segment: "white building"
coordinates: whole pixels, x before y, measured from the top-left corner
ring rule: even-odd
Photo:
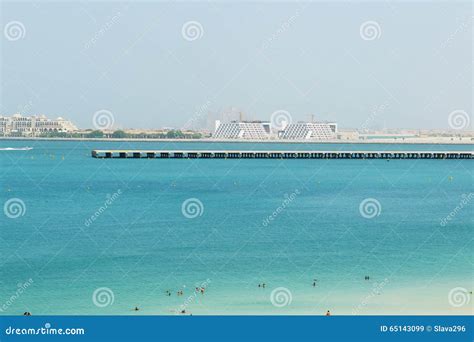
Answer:
[[[249,122],[243,121],[241,122],[233,121],[229,123],[223,123],[222,124],[220,120],[216,120],[215,124],[215,131],[212,137],[219,139],[251,139],[262,140],[270,138],[270,122],[253,121]]]
[[[295,140],[329,140],[337,138],[337,125],[338,124],[334,123],[299,122],[290,124],[281,132],[280,136],[282,139]]]
[[[37,136],[42,133],[53,132],[70,132],[77,131],[77,127],[72,122],[59,117],[57,119],[53,120],[47,118],[43,115],[39,116],[34,116],[24,117],[19,114],[8,117],[0,116],[0,136]]]

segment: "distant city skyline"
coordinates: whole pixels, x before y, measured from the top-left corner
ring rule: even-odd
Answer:
[[[443,3],[325,3],[121,3],[23,3],[3,2],[1,20],[1,78],[0,115],[45,115],[52,118],[63,117],[73,122],[80,128],[94,128],[94,120],[103,119],[115,128],[211,128],[214,120],[244,113],[244,119],[270,121],[275,112],[287,112],[294,122],[315,120],[338,122],[341,128],[472,129],[472,35],[473,15],[471,2]]]

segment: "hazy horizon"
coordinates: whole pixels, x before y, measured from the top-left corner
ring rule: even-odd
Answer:
[[[341,128],[361,128],[450,129],[449,116],[454,110],[467,114],[467,129],[472,129],[472,67],[473,15],[471,2],[406,3],[401,2],[379,3],[318,2],[314,3],[163,3],[145,2],[136,3],[94,2],[80,3],[71,1],[66,3],[24,3],[2,2],[1,81],[0,114],[45,115],[52,118],[59,116],[69,119],[82,128],[91,128],[96,111],[107,110],[113,114],[114,128],[203,128],[226,112],[228,118],[237,118],[242,111],[245,119],[269,120],[273,112],[281,110],[289,112],[294,121],[310,120],[310,114],[318,121],[336,121]]]

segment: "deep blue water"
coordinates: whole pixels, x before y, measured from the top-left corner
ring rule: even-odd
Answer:
[[[354,145],[161,143],[28,141],[0,141],[0,147],[34,146],[32,151],[0,151],[0,189],[2,205],[11,199],[20,199],[24,204],[23,216],[11,218],[4,213],[0,221],[0,314],[20,314],[28,310],[35,314],[130,314],[133,307],[139,306],[143,314],[172,314],[183,307],[192,314],[282,314],[289,313],[320,314],[329,309],[336,313],[394,313],[465,313],[467,306],[453,307],[448,300],[449,290],[458,287],[473,291],[472,200],[457,209],[464,198],[473,192],[473,160],[105,160],[90,158],[91,149],[168,149],[296,149],[300,150],[361,149],[465,150],[473,147],[464,145]],[[114,303],[101,308],[92,301],[94,290],[107,287],[113,293]],[[375,199],[380,205],[377,216],[365,219],[358,208],[365,199]],[[202,204],[201,216],[186,218],[182,211],[183,202],[195,198]],[[285,287],[282,299],[291,294],[291,303],[282,307],[272,304],[271,293],[277,287]],[[31,283],[18,295],[18,285],[31,279]],[[205,294],[193,294],[196,285],[205,287]],[[455,214],[446,224],[439,223],[454,210]],[[182,297],[175,293],[183,289]]]

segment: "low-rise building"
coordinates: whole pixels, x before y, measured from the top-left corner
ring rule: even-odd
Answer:
[[[59,117],[53,120],[47,118],[43,115],[39,116],[32,116],[24,117],[19,114],[15,114],[9,117],[0,116],[0,136],[38,136],[43,133],[54,132],[72,132],[77,131],[77,127],[70,121]]]

